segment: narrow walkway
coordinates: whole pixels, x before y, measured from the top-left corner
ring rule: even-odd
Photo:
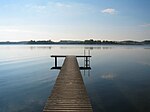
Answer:
[[[43,111],[44,112],[92,112],[92,109],[91,104],[89,100],[89,98],[87,94],[81,74],[77,60],[75,56],[68,56],[66,57],[60,72],[57,78],[53,89],[51,95],[48,99]]]

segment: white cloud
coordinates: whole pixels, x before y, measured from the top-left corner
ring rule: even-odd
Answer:
[[[71,5],[58,2],[56,4],[57,7],[70,8],[71,6]]]
[[[0,29],[0,33],[1,32],[14,33],[38,33],[38,32],[26,30],[15,29],[11,29],[7,28],[9,29]]]
[[[36,33],[34,34],[39,33],[43,32],[43,33],[45,32],[40,29],[37,28],[41,27],[39,28],[43,27],[47,27],[45,26],[40,26],[42,25],[38,26],[40,25],[32,26],[33,25],[30,26],[26,25],[28,26],[22,25],[24,26],[0,26],[0,33],[9,33],[7,34],[12,33]]]
[[[65,10],[72,7],[72,5],[67,3],[57,2],[48,2],[48,3],[44,5],[32,4],[28,4],[25,6],[28,10],[32,12],[32,11],[40,13],[50,13],[50,12],[54,13],[56,11],[60,11]]]
[[[114,9],[112,8],[108,8],[100,11],[103,13],[110,14],[112,15],[117,13],[118,12]]]
[[[45,5],[33,5],[29,4],[24,7],[28,8],[30,10],[35,10],[37,12],[41,12],[46,11],[44,10],[48,7]]]
[[[0,26],[0,41],[9,41],[18,40],[16,41],[21,40],[28,40],[33,39],[37,40],[35,39],[40,39],[40,37],[50,38],[49,37],[49,33],[50,35],[49,31],[45,30],[43,30],[37,26],[38,27],[26,26],[22,25],[24,26]]]
[[[50,16],[53,18],[57,16],[62,16],[62,15],[66,17],[67,16],[76,16],[85,15],[85,14],[89,15],[89,13],[94,13],[98,10],[94,6],[90,4],[86,4],[73,2],[65,2],[59,1],[61,2],[55,1],[48,1],[47,3],[43,4],[36,4],[30,3],[32,4],[27,4],[23,7],[25,7],[25,11],[29,14],[35,14],[39,16],[42,14],[42,17],[45,16],[47,17]]]
[[[150,27],[150,23],[141,25],[139,26],[143,27]]]

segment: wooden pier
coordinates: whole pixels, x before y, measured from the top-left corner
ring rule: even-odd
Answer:
[[[60,71],[55,83],[54,87],[50,96],[49,97],[43,110],[43,112],[92,112],[92,107],[88,96],[86,90],[79,67],[76,57],[77,56],[66,56],[66,57]]]

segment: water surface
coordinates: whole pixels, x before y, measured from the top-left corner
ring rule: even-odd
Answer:
[[[150,112],[150,46],[101,46],[77,45],[79,46],[71,45],[54,45],[50,46],[44,45],[1,45],[0,48],[0,112],[41,112],[48,97],[53,87],[54,83],[59,71],[57,70],[49,70],[54,64],[54,59],[49,57],[52,55],[83,55],[85,49],[89,49],[92,56],[91,61],[91,65],[92,69],[89,71],[81,71],[87,91],[91,101],[93,108],[94,112]],[[84,65],[82,59],[78,59],[80,66]],[[58,63],[60,66],[62,63],[64,58],[61,58]]]

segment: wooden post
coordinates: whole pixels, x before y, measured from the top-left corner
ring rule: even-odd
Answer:
[[[55,58],[55,67],[57,67],[57,55]]]
[[[88,66],[88,57],[86,57],[86,69]]]

